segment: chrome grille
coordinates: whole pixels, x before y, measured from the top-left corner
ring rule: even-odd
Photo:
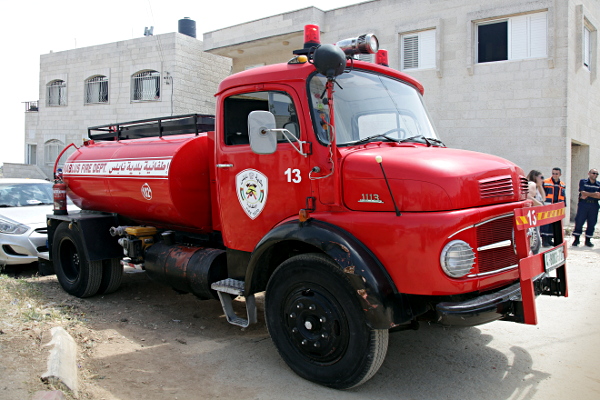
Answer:
[[[500,177],[496,177],[479,181],[480,194],[482,199],[494,197],[514,196],[514,190],[512,181],[511,176],[502,176]]]
[[[490,273],[518,265],[518,259],[515,253],[513,243],[513,215],[511,214],[499,218],[493,219],[487,222],[477,226],[477,242],[478,252],[477,256],[478,274]]]

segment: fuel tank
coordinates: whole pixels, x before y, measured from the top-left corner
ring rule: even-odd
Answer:
[[[63,169],[63,179],[67,186],[69,196],[77,206],[84,210],[91,210],[116,213],[142,224],[151,224],[158,227],[203,233],[212,231],[209,163],[213,156],[209,148],[209,139],[206,133],[196,135],[184,135],[101,142],[90,142],[78,149],[68,158]]]

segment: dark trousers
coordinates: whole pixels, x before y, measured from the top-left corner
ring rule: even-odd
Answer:
[[[575,236],[580,236],[582,233],[583,225],[587,220],[586,237],[592,238],[597,221],[598,217],[599,206],[598,202],[590,202],[583,200],[578,203],[577,213],[575,220],[575,228],[573,234]]]

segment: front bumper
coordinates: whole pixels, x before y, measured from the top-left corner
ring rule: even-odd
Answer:
[[[538,295],[567,296],[567,287],[566,272],[564,263],[557,268],[553,268],[541,273],[539,265],[543,265],[544,252],[527,258],[520,261],[520,281],[495,292],[481,295],[462,302],[441,302],[436,305],[436,309],[439,323],[451,326],[473,326],[483,324],[497,320],[511,321],[520,323],[533,324],[537,323],[535,305],[535,299]],[[544,253],[550,253],[558,249],[567,247],[565,242],[554,248]]]
[[[459,326],[472,326],[479,325],[505,318],[518,318],[519,308],[519,304],[521,300],[521,292],[520,283],[516,283],[497,292],[480,296],[463,302],[444,302],[436,304],[436,309],[438,316],[438,322],[444,325]]]
[[[22,235],[4,234],[0,234],[0,265],[13,265],[28,264],[39,261],[37,258],[48,259],[49,257],[47,246],[47,237],[44,228],[36,229],[32,228]]]

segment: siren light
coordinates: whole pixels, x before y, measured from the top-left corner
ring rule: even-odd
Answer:
[[[304,25],[304,49],[318,46],[321,44],[320,39],[320,30],[318,25]]]
[[[383,49],[379,50],[378,50],[375,56],[375,60],[376,64],[382,65],[388,67],[389,67],[388,58],[388,51]]]

